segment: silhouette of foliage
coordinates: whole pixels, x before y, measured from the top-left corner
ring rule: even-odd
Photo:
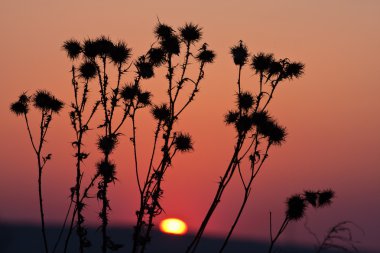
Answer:
[[[40,216],[44,249],[45,253],[49,252],[48,242],[46,233],[45,222],[45,216],[43,203],[42,186],[42,171],[46,164],[52,157],[51,152],[44,156],[44,144],[46,141],[46,135],[53,117],[53,114],[57,114],[63,108],[64,104],[63,102],[52,95],[49,91],[43,90],[37,90],[30,98],[25,92],[21,94],[16,102],[11,103],[10,110],[18,116],[23,115],[30,140],[32,146],[36,156],[38,172],[38,188]],[[34,135],[30,127],[28,118],[29,110],[29,105],[32,101],[33,107],[41,114],[40,119],[38,141],[35,141]]]

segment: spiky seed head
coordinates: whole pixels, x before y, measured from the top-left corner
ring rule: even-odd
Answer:
[[[241,40],[238,45],[231,47],[230,52],[232,55],[235,65],[239,65],[242,66],[246,64],[248,57],[248,48],[245,46]]]
[[[240,108],[244,110],[249,110],[254,104],[254,99],[251,93],[249,92],[242,92],[239,94],[237,94],[237,103],[239,107]]]
[[[147,60],[144,56],[140,56],[135,64],[135,65],[137,69],[137,73],[142,77],[140,78],[147,79],[151,78],[154,76],[153,65],[151,62],[147,61]]]
[[[148,56],[149,62],[153,65],[157,67],[163,64],[166,60],[165,56],[165,52],[163,49],[159,48],[151,48],[148,52]]]
[[[318,204],[319,207],[322,207],[330,205],[332,203],[332,199],[333,199],[335,195],[334,191],[330,190],[326,190],[319,193]]]
[[[83,52],[86,57],[91,59],[95,58],[98,54],[98,49],[97,45],[94,40],[90,39],[88,39],[84,41],[83,48]]]
[[[270,76],[276,75],[280,75],[284,71],[283,66],[280,61],[272,61],[269,66],[268,72]]]
[[[95,44],[97,49],[97,54],[102,57],[110,56],[111,51],[114,47],[114,45],[110,38],[103,35],[102,35],[95,40]]]
[[[20,101],[16,101],[10,105],[10,110],[18,116],[20,115],[27,114],[29,110],[28,104],[27,103],[23,103]]]
[[[79,69],[80,75],[83,79],[89,80],[96,77],[97,73],[97,66],[95,62],[94,61],[90,61],[86,60],[80,65]]]
[[[33,99],[33,104],[37,109],[42,110],[50,110],[55,113],[58,113],[63,107],[64,103],[58,99],[54,97],[51,93],[45,90],[39,90],[34,94]]]
[[[77,59],[82,51],[82,47],[79,41],[72,39],[65,41],[62,47],[66,52],[68,57],[72,60],[73,60]]]
[[[253,113],[251,117],[254,125],[259,128],[262,126],[264,126],[271,118],[268,113],[267,111],[257,111]]]
[[[318,194],[317,192],[311,191],[306,191],[304,192],[305,200],[309,203],[314,207],[316,207],[317,206]]]
[[[121,97],[125,100],[132,100],[137,96],[138,90],[135,86],[131,85],[126,85],[121,89],[120,93]]]
[[[247,115],[241,115],[237,120],[235,124],[235,126],[238,132],[247,132],[252,129],[253,125],[252,118]]]
[[[137,95],[137,99],[138,103],[142,105],[143,107],[147,106],[151,104],[151,96],[152,96],[150,92],[148,91],[138,91]]]
[[[170,114],[170,111],[167,105],[168,104],[163,104],[159,106],[156,106],[155,104],[151,110],[151,112],[154,118],[155,119],[159,121],[165,121],[169,118]]]
[[[109,55],[113,63],[114,62],[116,64],[123,64],[126,62],[127,62],[131,55],[131,49],[127,47],[127,46],[123,41],[119,41],[117,44],[113,45],[110,51],[110,53]]]
[[[208,50],[206,45],[204,44],[199,51],[198,55],[196,57],[200,62],[207,63],[213,63],[214,60],[216,55],[215,54],[212,50]]]
[[[172,35],[172,36],[165,38],[160,41],[161,47],[164,51],[170,55],[179,55],[180,51],[180,43],[179,39],[176,35]]]
[[[113,135],[101,136],[99,137],[97,142],[97,146],[100,151],[107,155],[111,153],[115,148],[117,144],[118,141],[117,136],[116,134],[111,134]]]
[[[103,178],[107,183],[115,181],[116,177],[115,178],[116,172],[116,166],[112,162],[104,160],[101,160],[101,161],[97,163],[97,171]]]
[[[262,52],[260,52],[252,57],[251,66],[252,69],[255,70],[256,74],[259,73],[264,73],[268,71],[271,64],[274,60],[274,58],[273,54],[266,54]]]
[[[288,198],[287,202],[287,206],[286,215],[287,216],[289,220],[293,220],[295,221],[300,219],[304,217],[305,212],[306,208],[306,204],[304,199],[299,195],[293,195],[292,197]]]
[[[285,78],[291,79],[295,78],[298,78],[302,76],[304,72],[305,65],[303,63],[299,62],[292,62],[288,64],[287,64],[285,68]]]
[[[59,113],[60,110],[64,107],[64,103],[60,100],[56,98],[53,96],[52,95],[52,99],[50,103],[50,110],[55,113]]]
[[[202,28],[201,28],[197,25],[195,25],[191,23],[186,23],[183,27],[179,28],[180,35],[182,40],[187,43],[192,43],[196,42],[200,40],[202,36]]]
[[[192,150],[193,150],[193,145],[191,137],[189,134],[182,133],[178,133],[175,138],[174,143],[176,149],[182,152],[188,152]]]
[[[27,92],[23,92],[23,93],[19,95],[19,97],[18,101],[22,103],[28,104],[30,101],[30,97],[25,93]]]
[[[268,140],[271,144],[276,145],[281,145],[286,139],[287,134],[286,129],[286,128],[281,126],[276,123],[275,123],[270,127],[270,131],[268,133]]]
[[[157,38],[161,40],[169,38],[169,37],[173,36],[174,32],[173,28],[165,24],[159,23],[155,26],[154,32]]]
[[[227,125],[234,124],[235,124],[239,116],[239,112],[235,111],[230,111],[225,115],[225,119],[224,121]]]

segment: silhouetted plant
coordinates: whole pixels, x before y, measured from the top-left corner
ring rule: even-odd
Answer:
[[[270,245],[268,251],[268,253],[272,252],[275,244],[281,235],[285,230],[290,222],[294,222],[298,221],[304,217],[307,208],[309,204],[316,208],[321,208],[330,205],[334,196],[334,192],[331,190],[325,190],[323,191],[306,191],[302,194],[296,194],[288,198],[286,202],[287,207],[285,212],[285,216],[283,221],[280,227],[275,235],[273,234],[272,229],[272,217],[270,212]]]
[[[167,78],[167,102],[160,105],[153,105],[151,111],[153,117],[157,122],[153,144],[153,148],[147,173],[144,181],[140,182],[136,151],[135,118],[131,115],[132,121],[133,136],[132,141],[134,147],[136,175],[140,194],[140,205],[139,209],[136,213],[137,217],[137,221],[134,228],[133,247],[132,252],[144,252],[147,244],[150,240],[150,235],[154,222],[154,218],[160,214],[163,210],[160,201],[164,193],[162,182],[168,169],[172,164],[173,159],[177,151],[182,152],[190,152],[193,148],[193,143],[190,135],[183,133],[174,130],[176,122],[179,120],[180,116],[193,100],[199,90],[199,86],[204,76],[204,69],[206,64],[212,63],[215,57],[215,53],[209,49],[205,42],[195,54],[193,47],[202,39],[202,29],[198,26],[191,23],[186,24],[175,31],[172,27],[159,22],[154,31],[159,47],[152,48],[148,51],[147,58],[140,58],[136,65],[138,71],[148,77],[152,76],[150,69],[154,66],[161,66],[165,65],[167,69],[166,80]],[[181,102],[179,98],[182,94],[182,89],[185,83],[193,86],[188,97]],[[162,136],[161,156],[158,165],[154,165],[156,155],[156,148],[159,141],[159,136]],[[188,74],[188,67],[197,62],[197,75],[192,79]],[[133,92],[129,86],[125,95],[131,97]],[[183,57],[182,63],[176,57]]]
[[[41,223],[41,227],[43,238],[45,252],[49,253],[48,243],[46,234],[44,212],[42,190],[42,172],[47,162],[51,159],[52,155],[51,153],[44,155],[43,148],[46,141],[46,135],[53,117],[53,114],[58,114],[64,105],[63,102],[55,97],[49,92],[45,90],[38,90],[30,98],[26,93],[22,93],[17,101],[11,104],[10,110],[18,116],[24,116],[26,126],[32,147],[36,155],[38,171],[38,184],[39,204]],[[33,138],[33,134],[29,124],[28,115],[30,108],[30,103],[32,103],[34,108],[41,113],[39,129],[38,142]]]
[[[249,53],[246,45],[241,40],[239,43],[230,49],[234,64],[238,67],[237,86],[236,103],[236,107],[228,112],[225,116],[225,124],[234,126],[236,134],[236,142],[234,148],[234,152],[225,172],[220,180],[219,185],[213,200],[193,240],[189,246],[186,252],[195,252],[205,229],[209,221],[221,200],[224,191],[237,170],[244,190],[243,200],[234,222],[230,229],[220,250],[221,253],[226,246],[242,213],[251,192],[253,180],[256,178],[268,156],[269,148],[275,145],[281,145],[285,140],[287,134],[285,127],[280,126],[267,112],[267,108],[279,83],[293,78],[297,78],[302,75],[304,67],[302,63],[291,62],[287,59],[276,60],[272,54],[268,54],[260,53],[253,55],[249,63],[255,74],[259,75],[259,80],[258,87],[254,92],[242,90],[241,77],[241,73],[244,66],[248,64]],[[251,165],[247,172],[243,173],[241,166],[241,161],[247,157]]]

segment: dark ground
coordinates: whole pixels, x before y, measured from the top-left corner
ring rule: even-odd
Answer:
[[[39,226],[35,225],[28,225],[0,224],[0,253],[43,253],[42,235]],[[184,252],[187,246],[192,239],[192,235],[182,236],[174,236],[168,235],[155,231],[152,236],[152,241],[147,248],[146,253],[179,253]],[[224,253],[266,253],[268,248],[267,242],[263,242],[246,240],[235,240],[230,241]],[[112,228],[110,231],[111,236],[115,243],[125,243],[127,239],[129,244],[116,252],[120,253],[129,253],[131,248],[130,241],[132,234],[132,230],[127,228]],[[221,238],[204,237],[200,243],[197,253],[208,253],[217,252],[223,241]],[[280,253],[310,253],[315,252],[313,247],[306,247],[294,245],[280,245],[275,252]],[[89,239],[94,243],[92,247],[85,251],[87,253],[101,253],[99,241],[100,233],[93,229],[89,229]],[[59,227],[49,227],[47,232],[51,250],[59,233]],[[77,243],[75,233],[71,241],[69,253],[73,253],[77,252],[76,247]],[[63,253],[62,242],[56,253]]]

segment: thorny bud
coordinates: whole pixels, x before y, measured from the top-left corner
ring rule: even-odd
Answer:
[[[243,109],[244,110],[249,110],[254,104],[254,99],[251,93],[249,92],[241,92],[241,93],[237,95],[238,99],[237,103],[238,103],[239,108]]]
[[[161,65],[165,62],[165,52],[160,48],[151,48],[148,52],[148,57],[149,61],[152,65],[157,67]]]
[[[159,106],[154,105],[151,111],[151,112],[154,118],[159,121],[165,121],[169,118],[170,114],[170,111],[167,105],[165,104],[163,104]]]
[[[255,69],[256,74],[259,73],[263,73],[268,71],[271,64],[274,60],[273,54],[267,54],[260,52],[252,57],[252,59],[251,66],[254,71]]]
[[[188,152],[192,150],[193,150],[193,145],[191,137],[189,134],[179,133],[178,134],[175,138],[174,142],[175,146],[176,149],[182,152]]]
[[[246,64],[248,57],[248,50],[246,46],[246,44],[245,46],[241,40],[239,43],[239,45],[234,46],[230,49],[230,53],[232,54],[235,65],[238,65],[242,66]]]
[[[198,55],[196,57],[198,60],[204,63],[213,63],[215,56],[215,54],[212,50],[208,50],[207,48],[207,44],[204,44],[200,49]]]
[[[170,55],[179,55],[180,51],[180,43],[179,39],[176,35],[172,35],[172,36],[165,38],[160,41],[161,46],[164,51]]]
[[[287,200],[287,206],[286,215],[289,219],[290,220],[298,220],[304,217],[306,206],[304,199],[299,195],[294,195]]]
[[[117,144],[118,140],[117,141],[117,136],[116,134],[112,134],[112,135],[103,136],[99,137],[98,141],[97,142],[98,149],[102,151],[103,153],[107,155],[111,153],[113,151]]]
[[[10,110],[18,116],[23,114],[27,114],[29,110],[29,106],[30,98],[25,94],[27,93],[22,93],[19,97],[18,101],[15,102],[10,105]]]
[[[230,111],[225,115],[225,119],[224,122],[228,125],[236,123],[237,120],[239,116],[239,112],[235,111]]]
[[[135,86],[131,85],[125,85],[121,90],[120,94],[123,99],[126,100],[133,100],[136,96],[138,92],[138,90]]]
[[[197,25],[195,25],[191,23],[188,23],[183,26],[184,27],[179,28],[180,35],[183,41],[190,44],[196,42],[200,40],[202,36],[202,29]]]
[[[319,207],[322,207],[330,205],[332,202],[332,198],[334,198],[335,192],[331,190],[326,190],[319,193],[318,203]]]
[[[50,92],[43,90],[38,90],[33,97],[33,104],[37,109],[44,110],[50,110],[55,113],[58,113],[63,107],[64,103],[50,94]]]
[[[97,66],[95,62],[86,60],[81,64],[79,68],[80,76],[85,79],[88,80],[93,78],[96,77],[97,71]]]
[[[115,164],[105,160],[103,160],[98,163],[97,164],[97,170],[99,174],[103,177],[106,182],[112,182],[116,179],[115,176],[116,172],[115,168]]]
[[[137,73],[142,77],[140,78],[147,79],[154,77],[153,64],[146,59],[145,56],[140,56],[135,64],[135,65],[137,69]]]
[[[81,43],[76,40],[72,39],[64,42],[63,46],[62,46],[65,51],[67,52],[67,56],[71,59],[74,60],[79,57],[80,53],[82,52],[82,48]]]
[[[126,62],[127,62],[131,55],[131,49],[127,47],[127,46],[124,42],[120,41],[112,47],[109,54],[112,61],[116,64],[122,64]]]

